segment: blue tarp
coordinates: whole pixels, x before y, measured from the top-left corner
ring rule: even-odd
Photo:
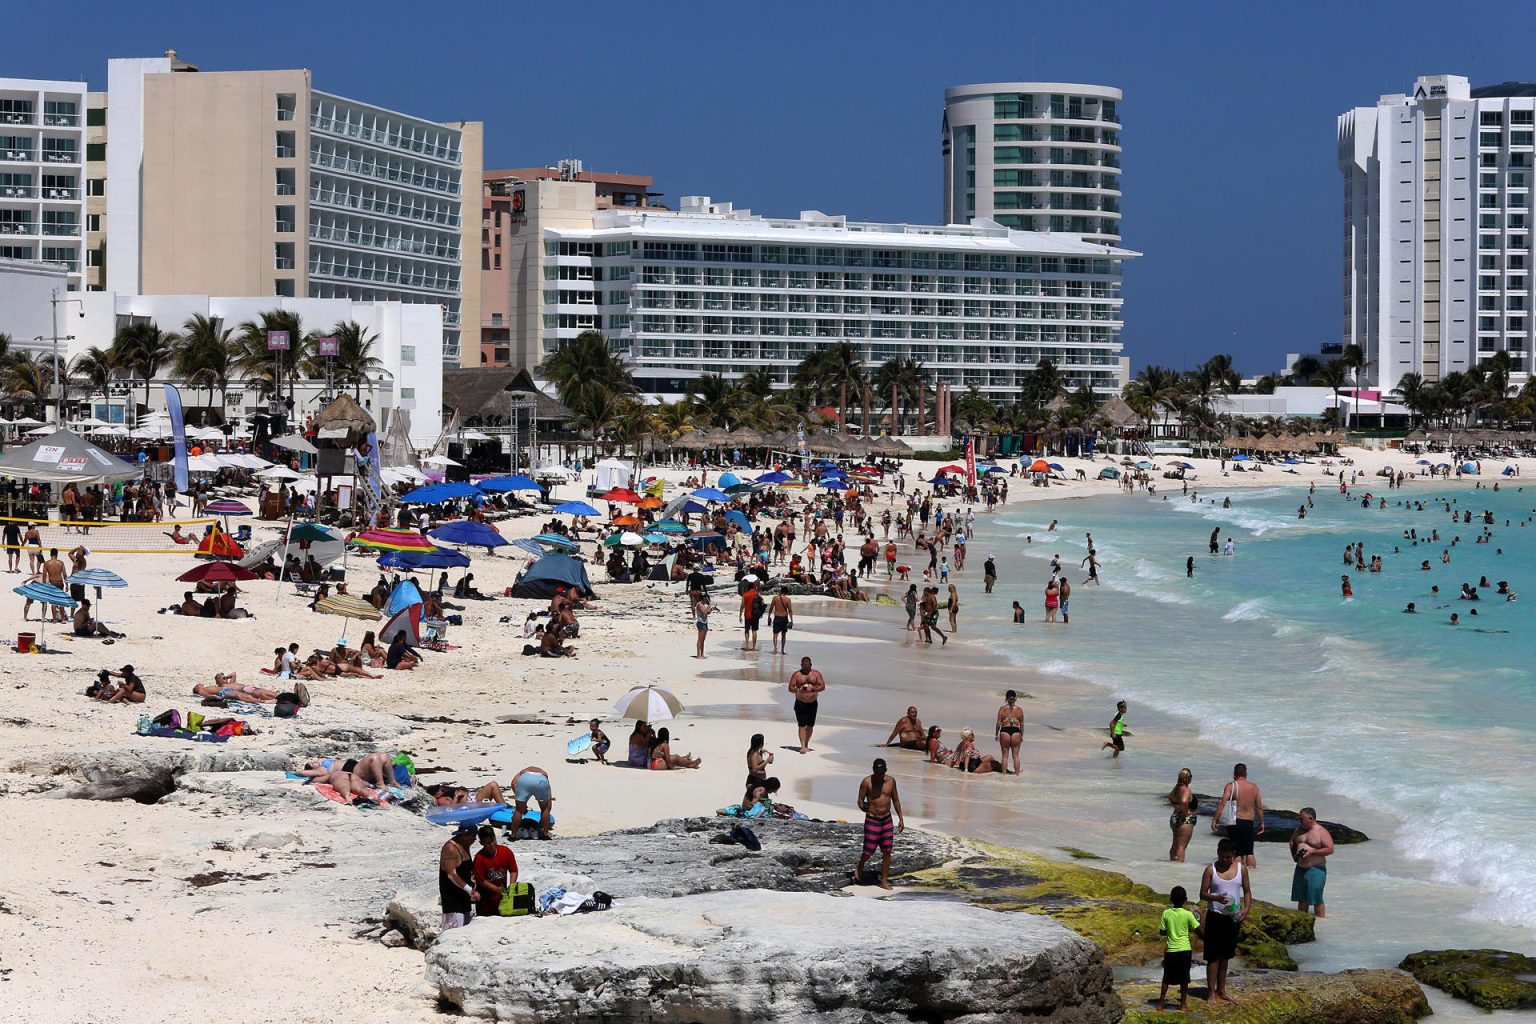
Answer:
[[[558,587],[573,587],[584,595],[591,595],[592,589],[584,564],[580,559],[561,553],[549,553],[528,567],[523,576],[513,587],[513,596],[521,598],[551,598]]]

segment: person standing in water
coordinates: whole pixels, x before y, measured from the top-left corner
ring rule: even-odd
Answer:
[[[1324,892],[1327,876],[1326,858],[1334,852],[1334,844],[1331,834],[1318,822],[1315,808],[1305,807],[1299,811],[1299,824],[1288,843],[1295,864],[1291,897],[1297,904],[1298,911],[1306,914],[1309,910],[1319,918],[1326,918]]]
[[[1017,692],[1011,689],[1005,693],[1005,703],[998,709],[995,731],[1001,750],[1001,763],[1005,773],[1021,774],[1019,754],[1022,743],[1023,711],[1017,705]],[[1010,754],[1013,767],[1009,769]]]
[[[1112,757],[1118,758],[1125,748],[1124,740],[1125,716],[1127,709],[1127,704],[1124,700],[1117,702],[1117,711],[1111,721],[1109,728],[1110,739],[1101,745],[1101,751],[1113,748]]]
[[[1207,911],[1204,917],[1204,954],[1208,967],[1208,1001],[1221,1000],[1235,1003],[1225,990],[1229,965],[1236,952],[1242,923],[1250,912],[1252,900],[1249,877],[1240,859],[1236,855],[1233,841],[1224,837],[1218,844],[1216,860],[1204,869],[1199,898],[1207,903]]]
[[[862,780],[857,797],[858,808],[865,813],[863,848],[854,875],[855,882],[862,881],[864,868],[868,859],[878,850],[881,855],[881,873],[879,885],[888,892],[892,887],[889,882],[889,868],[895,833],[904,830],[904,818],[895,781],[886,774],[887,766],[885,760],[877,757],[873,762],[871,775]],[[896,822],[893,828],[891,813],[894,808]]]
[[[1186,578],[1193,578],[1195,571],[1195,563],[1193,556],[1189,556],[1186,562]]]
[[[799,670],[792,674],[788,682],[788,689],[794,696],[794,709],[802,754],[809,752],[809,745],[817,718],[819,694],[825,690],[826,684],[823,675],[813,668],[810,657],[803,657],[801,661]]]
[[[1241,762],[1234,765],[1232,781],[1225,787],[1215,816],[1212,820],[1212,833],[1217,832],[1228,802],[1236,803],[1235,819],[1228,827],[1228,835],[1232,842],[1235,854],[1250,868],[1256,867],[1254,848],[1257,837],[1265,832],[1262,797],[1258,786],[1247,779],[1247,765]]]
[[[1219,544],[1220,528],[1218,527],[1212,530],[1209,540],[1209,554],[1216,555],[1219,551]]]
[[[1173,810],[1168,820],[1172,835],[1169,856],[1171,862],[1184,862],[1186,849],[1198,820],[1197,801],[1191,789],[1192,773],[1189,768],[1182,768],[1178,774],[1176,784],[1166,797]]]

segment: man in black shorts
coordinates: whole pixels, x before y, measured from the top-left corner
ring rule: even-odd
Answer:
[[[3,543],[6,549],[7,573],[20,573],[19,565],[22,541],[22,533],[19,523],[12,521],[7,521],[3,528]]]
[[[1227,835],[1232,841],[1236,858],[1249,868],[1257,867],[1254,848],[1257,837],[1265,832],[1263,806],[1259,787],[1247,779],[1247,767],[1245,763],[1236,763],[1233,770],[1233,780],[1225,787],[1216,814],[1212,819],[1212,832],[1217,831],[1225,809],[1229,802],[1236,805],[1236,818],[1227,828]]]
[[[771,615],[773,654],[787,653],[787,634],[793,624],[793,615],[792,604],[786,587],[782,587],[772,600],[769,611]]]
[[[820,672],[812,668],[812,662],[809,656],[801,659],[800,669],[791,675],[787,689],[795,696],[794,707],[802,755],[810,751],[809,745],[815,724],[818,710],[818,695],[826,689],[825,679]]]

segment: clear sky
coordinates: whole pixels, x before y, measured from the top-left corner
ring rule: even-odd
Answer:
[[[68,8],[15,2],[7,8],[3,76],[84,79],[103,89],[107,57],[157,55],[169,47],[206,70],[307,66],[318,88],[422,116],[486,122],[488,166],[529,166],[577,156],[591,169],[650,174],[670,204],[683,194],[705,194],[775,216],[813,209],[863,219],[932,223],[940,217],[939,121],[946,86],[989,81],[1034,80],[1108,84],[1124,89],[1124,245],[1145,253],[1127,271],[1124,344],[1134,364],[1192,365],[1215,351],[1231,352],[1245,373],[1276,368],[1287,351],[1307,351],[1339,336],[1342,183],[1336,166],[1335,117],[1347,108],[1410,89],[1417,74],[1461,73],[1478,85],[1536,77],[1536,2],[1344,4],[909,2],[714,4],[329,2],[230,4],[86,1]]]

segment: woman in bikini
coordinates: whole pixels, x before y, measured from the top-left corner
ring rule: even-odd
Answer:
[[[960,606],[960,599],[955,584],[948,584],[948,600],[947,605],[949,625],[951,633],[957,631],[957,617]]]
[[[274,703],[280,698],[277,692],[250,684],[238,684],[235,673],[215,673],[213,684],[197,684],[192,687],[193,694],[201,697],[240,701],[246,703]],[[308,689],[301,686],[299,692],[301,706],[309,706]]]
[[[1190,787],[1192,773],[1190,769],[1184,768],[1178,773],[1177,782],[1166,798],[1172,807],[1169,821],[1172,837],[1169,853],[1170,862],[1184,862],[1185,851],[1198,821],[1197,801]]]
[[[989,755],[980,754],[975,747],[973,730],[967,728],[962,730],[962,740],[955,750],[955,766],[964,772],[978,774],[997,772],[1001,774],[1004,770],[1002,765]]]
[[[657,733],[656,737],[650,744],[648,767],[652,770],[668,770],[686,768],[698,768],[701,763],[700,759],[687,755],[675,755],[670,750],[670,736],[668,728],[662,728]]]
[[[956,766],[955,757],[955,752],[943,746],[941,740],[942,729],[937,726],[931,726],[928,731],[927,741],[928,761],[952,768]]]
[[[358,677],[370,679],[382,679],[382,675],[368,672],[363,665],[363,656],[360,648],[357,652],[351,651],[343,644],[338,644],[332,651],[331,661],[337,668],[339,675],[349,677]]]
[[[765,749],[765,739],[763,734],[754,734],[751,739],[749,749],[746,756],[747,770],[747,776],[746,785],[749,791],[755,785],[762,783],[767,777],[767,766],[772,764],[774,760],[774,754]]]
[[[385,666],[386,652],[376,642],[375,632],[370,630],[365,633],[359,649],[363,657],[367,659],[368,667],[375,668],[380,668]]]
[[[1009,771],[1007,764],[1012,756],[1012,774],[1020,774],[1019,752],[1022,744],[1022,734],[1023,712],[1016,704],[1017,696],[1016,691],[1009,689],[1005,695],[1005,704],[999,708],[995,725],[995,732],[1001,748],[1001,760],[1005,773]]]

